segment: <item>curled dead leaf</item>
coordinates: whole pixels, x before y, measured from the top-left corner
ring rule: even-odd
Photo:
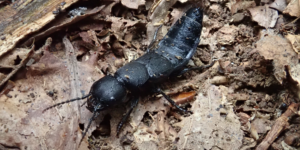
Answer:
[[[196,92],[194,91],[190,91],[192,92],[184,92],[177,94],[177,95],[176,97],[172,97],[174,101],[178,104],[183,104],[190,101],[194,99],[194,97],[196,94]]]
[[[244,10],[248,8],[255,7],[256,5],[255,1],[235,1],[237,2],[231,5],[229,4],[231,3],[227,3],[227,8],[228,6],[231,11],[231,14],[234,14],[240,10]]]
[[[287,5],[287,4],[286,0],[275,0],[274,2],[270,4],[270,8],[272,8],[276,9],[281,12],[283,12]]]
[[[252,20],[257,22],[260,26],[267,28],[273,28],[275,25],[278,18],[278,12],[275,10],[268,7],[268,5],[264,5],[266,6],[259,6],[254,8],[250,8],[247,10],[249,10],[251,14]]]
[[[138,9],[139,6],[145,5],[145,2],[147,1],[143,0],[121,0],[122,5],[123,5],[129,8],[134,9]]]
[[[218,43],[222,45],[230,45],[234,43],[235,41],[235,39],[238,34],[238,28],[236,26],[232,25],[230,26],[225,26],[220,29],[219,29],[218,33],[217,38]]]
[[[293,47],[294,51],[299,54],[300,52],[300,35],[297,35],[287,34],[285,37],[288,39]]]
[[[299,0],[291,0],[290,2],[283,12],[284,14],[288,14],[288,15],[296,17],[300,17],[300,5]]]
[[[287,78],[286,77],[285,66],[295,66],[297,63],[297,54],[296,54],[288,40],[282,37],[271,32],[265,33],[267,32],[262,32],[261,37],[261,38],[256,44],[256,48],[253,52],[257,51],[260,55],[264,56],[265,59],[274,61],[273,66],[274,64],[274,75],[278,81],[282,84],[283,80]]]
[[[207,97],[200,93],[195,100],[192,105],[192,110],[194,114],[189,117],[183,118],[182,122],[183,126],[178,134],[179,140],[177,145],[179,149],[184,149],[187,147],[191,149],[210,149],[213,147],[221,147],[225,149],[230,149],[234,150],[239,148],[242,144],[242,139],[243,133],[240,129],[240,123],[238,119],[232,110],[232,107],[228,106],[224,107],[222,113],[220,107],[222,103],[222,94],[226,95],[226,87],[222,86],[222,88],[212,85],[208,87],[208,91]],[[222,118],[222,114],[227,114],[224,116]]]

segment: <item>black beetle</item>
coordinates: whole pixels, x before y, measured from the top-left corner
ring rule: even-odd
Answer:
[[[159,88],[156,86],[169,77],[181,75],[189,70],[200,70],[212,66],[214,62],[206,66],[187,68],[186,66],[194,54],[199,43],[202,29],[203,10],[199,8],[190,8],[170,29],[166,35],[152,51],[148,49],[146,54],[118,69],[115,74],[106,76],[95,82],[92,86],[88,95],[56,104],[45,109],[44,111],[66,103],[87,98],[87,107],[93,114],[86,129],[83,133],[80,143],[90,127],[91,123],[98,114],[101,111],[119,104],[123,103],[129,92],[132,96],[131,101],[131,108],[122,119],[117,127],[117,135],[126,120],[127,120],[134,107],[138,104],[140,93],[150,88],[155,93],[162,94],[171,104],[184,113],[189,112],[179,106]],[[151,47],[155,40],[158,29],[155,33],[154,38],[149,47]]]

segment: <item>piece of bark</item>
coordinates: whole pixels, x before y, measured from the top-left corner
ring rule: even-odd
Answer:
[[[39,32],[35,34],[32,34],[30,38],[25,41],[22,45],[25,46],[32,43],[33,42],[37,39],[42,39],[48,36],[53,33],[63,29],[70,26],[75,23],[79,21],[97,13],[103,10],[105,6],[103,4],[102,6],[96,7],[90,10],[85,11],[85,14],[78,16],[76,16],[72,18],[63,17],[63,19],[56,19],[56,21],[49,24],[50,27],[45,29],[44,31]]]
[[[64,10],[74,3],[75,3],[79,0],[44,0],[38,1],[26,0],[24,1],[17,1],[12,4],[7,6],[0,10],[0,35],[5,36],[5,40],[0,40],[0,56],[9,51],[13,49],[19,41],[23,39],[28,35],[33,33],[37,31],[43,27],[51,21],[55,19],[56,14],[52,12],[59,10]],[[62,2],[64,4],[62,7]]]

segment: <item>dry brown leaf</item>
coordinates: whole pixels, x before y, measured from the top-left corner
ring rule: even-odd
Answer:
[[[298,54],[300,53],[300,35],[296,35],[288,34],[284,37],[287,38],[289,40],[295,52]]]
[[[232,18],[231,22],[237,23],[238,22],[242,21],[243,20],[245,16],[244,13],[237,13],[233,15]]]
[[[84,42],[94,45],[93,42],[92,37],[89,37],[91,36],[87,33],[89,32],[80,32],[79,35],[82,39]]]
[[[194,99],[194,98],[196,94],[196,92],[194,91],[190,91],[192,92],[183,92],[178,94],[174,97],[171,98],[177,103],[175,104],[183,104],[188,102]]]
[[[145,150],[150,148],[148,146],[152,147],[155,149],[160,149],[157,147],[165,147],[166,143],[166,139],[168,139],[174,141],[177,134],[171,126],[165,121],[166,113],[167,112],[169,111],[168,107],[164,106],[165,101],[162,97],[162,99],[151,101],[147,101],[146,103],[142,104],[141,103],[138,105],[136,110],[132,113],[131,126],[135,129],[134,136],[136,144],[139,149],[143,149]],[[146,126],[141,122],[146,112],[155,112],[153,111],[158,112],[157,115],[151,116],[153,123],[149,126],[151,127]],[[120,134],[124,134],[124,131],[123,133]]]
[[[77,148],[81,133],[78,129],[79,118],[78,103],[71,103],[58,108],[54,108],[42,114],[42,110],[55,103],[71,98],[81,96],[80,92],[88,93],[90,86],[100,76],[94,73],[94,62],[98,56],[93,54],[92,53],[88,60],[77,64],[72,61],[75,53],[71,51],[66,54],[68,62],[65,62],[52,54],[48,51],[44,51],[44,54],[38,63],[34,64],[27,68],[26,78],[23,77],[15,82],[16,85],[9,94],[13,95],[13,99],[2,95],[0,98],[1,107],[1,113],[0,117],[2,121],[1,123],[9,125],[6,133],[1,130],[0,139],[0,143],[7,146],[16,147],[23,149],[46,149],[75,149]],[[87,118],[90,114],[89,112],[84,113],[85,107],[82,112],[83,118]],[[70,43],[64,46],[70,51]],[[84,82],[83,87],[78,84],[82,82]],[[88,119],[81,119],[87,123]],[[80,68],[74,70],[76,66]],[[81,81],[77,80],[81,77]],[[70,78],[72,79],[70,83]]]
[[[276,9],[281,12],[284,11],[285,7],[286,9],[287,4],[286,0],[275,0],[274,2],[270,4],[270,7]]]
[[[222,23],[216,19],[209,19],[208,16],[204,15],[203,22],[203,27],[201,35],[201,39],[199,45],[209,45],[210,50],[216,50],[217,48],[218,41],[217,40],[217,36],[218,32],[215,32],[212,36],[211,31],[212,30],[216,30],[222,27],[223,27],[223,23]]]
[[[15,60],[16,62],[18,58],[19,59],[23,60],[26,56],[29,51],[29,49],[22,48],[19,48],[15,49],[15,50],[8,53],[3,56],[1,60],[0,58],[0,62],[1,66],[8,66],[13,67],[15,64]]]
[[[248,8],[255,7],[256,5],[255,1],[237,1],[237,2],[233,4],[230,6],[229,7],[230,11],[231,9],[231,14],[235,14],[236,13],[240,10],[244,10]]]
[[[255,128],[257,132],[257,133],[262,134],[264,134],[271,129],[271,124],[270,120],[263,118],[257,118],[251,123],[251,127]]]
[[[177,0],[161,0],[161,1],[158,5],[153,12],[150,17],[151,21],[147,24],[147,39],[142,43],[145,45],[149,45],[153,38],[155,32],[158,26],[163,22],[165,18],[169,12],[169,9],[175,4]],[[159,23],[160,23],[159,25],[155,25]]]
[[[300,71],[300,64],[295,65],[289,66],[289,71],[288,69],[289,73],[294,81],[298,82],[298,87],[300,83],[300,73],[299,75]]]
[[[100,13],[97,14],[90,17],[95,20],[100,20],[102,21],[106,19],[106,17],[110,16],[112,11],[112,9],[117,3],[118,2],[113,2],[103,8],[100,12]]]
[[[229,101],[245,101],[250,99],[250,98],[249,94],[243,93],[236,93],[232,94],[228,94],[227,98],[228,100]]]
[[[138,9],[139,6],[145,5],[145,2],[147,1],[143,0],[121,0],[122,5],[123,5],[129,8],[134,9]]]
[[[216,50],[217,48],[218,41],[217,40],[217,33],[216,33],[212,35],[210,35],[207,37],[200,36],[203,37],[200,42],[199,45],[208,45],[210,50]],[[204,28],[203,28],[202,32],[205,36],[205,34],[210,34],[209,31],[211,30]]]
[[[209,8],[212,14],[213,13],[218,15],[222,14],[223,11],[223,7],[219,4],[212,4]]]
[[[300,136],[300,134],[298,133],[291,133],[293,134],[288,134],[285,138],[284,142],[289,145],[292,146],[296,147],[299,146],[300,142],[299,144],[300,140],[299,142]]]
[[[95,43],[96,48],[97,47],[100,47],[100,44],[96,35],[96,32],[93,30],[88,30],[87,32],[88,34]]]
[[[168,143],[170,143],[175,140],[175,138],[177,135],[177,133],[169,123],[165,120],[167,114],[163,111],[158,111],[158,112],[155,116],[150,114],[152,122],[149,127],[142,124],[140,125],[134,134],[134,138],[135,138],[138,149],[145,150],[149,149],[149,146],[155,149],[166,149],[168,147]]]
[[[284,30],[285,28],[285,24],[286,26],[287,22],[284,18],[284,15],[279,15],[278,19],[276,23],[275,28],[276,29],[280,31],[280,30]]]
[[[294,92],[297,93],[298,98],[300,98],[300,91],[299,93],[300,89],[300,73],[299,75],[300,71],[300,65],[299,63],[295,65],[288,66],[288,70],[289,74],[293,80],[297,82],[296,88],[293,88]]]
[[[275,25],[278,18],[278,12],[275,10],[268,7],[268,5],[264,5],[266,6],[261,6],[253,8],[249,8],[248,10],[249,10],[251,14],[252,20],[256,22],[261,26],[266,28],[273,28]]]
[[[236,115],[238,116],[241,123],[243,125],[247,124],[250,120],[251,117],[247,114],[242,112],[240,112]]]
[[[114,34],[119,40],[123,38],[126,32],[126,28],[129,27],[133,26],[138,23],[142,23],[144,21],[140,20],[136,20],[134,21],[127,19],[125,19],[120,17],[116,17],[112,16],[107,19],[107,21],[112,22],[111,29],[114,33]]]
[[[299,0],[291,0],[290,2],[283,12],[284,14],[288,14],[288,15],[296,17],[300,17],[300,5]]]
[[[242,150],[248,150],[253,148],[257,145],[256,141],[252,138],[246,137],[244,137],[243,142],[243,146],[239,149]]]
[[[217,36],[217,38],[218,44],[225,45],[230,45],[234,43],[235,41],[235,39],[238,34],[238,27],[237,27],[233,25],[229,26],[225,26],[220,29],[219,30]]]
[[[200,93],[195,100],[192,105],[192,111],[194,112],[192,116],[184,118],[182,121],[183,126],[178,134],[179,140],[177,145],[179,149],[183,149],[187,148],[192,149],[211,149],[214,147],[221,147],[225,149],[237,150],[242,144],[243,133],[240,129],[240,123],[237,116],[233,112],[232,106],[228,105],[222,107],[226,101],[225,97],[227,93],[227,88],[223,86],[219,87],[212,85],[208,86],[207,97]]]
[[[1,68],[9,68],[13,70],[8,74],[6,75],[1,77],[2,79],[0,81],[0,87],[1,87],[10,79],[20,70],[28,64],[29,64],[29,59],[30,61],[31,59],[34,63],[34,59],[31,58],[34,58],[35,54],[34,50],[35,46],[30,47],[32,48],[26,50],[27,54],[23,56],[16,55],[18,56],[14,59],[13,58],[14,64],[12,65],[3,65],[5,66],[0,65]],[[50,41],[50,43],[51,45],[52,39],[46,41]],[[49,45],[45,46],[48,47]],[[19,58],[22,57],[22,59]],[[9,54],[8,57],[10,56]],[[27,65],[29,66],[31,65]],[[17,62],[19,63],[16,63]]]
[[[265,59],[269,60],[273,60],[274,71],[274,75],[277,80],[278,81],[282,84],[283,80],[287,78],[286,77],[285,66],[293,66],[298,63],[297,62],[297,54],[296,54],[288,40],[282,37],[271,32],[265,33],[267,32],[262,32],[261,34],[261,38],[256,44],[256,48],[253,52],[257,51],[260,55],[264,56]]]

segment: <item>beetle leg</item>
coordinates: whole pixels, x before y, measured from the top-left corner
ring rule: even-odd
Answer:
[[[83,140],[83,139],[85,136],[88,130],[89,129],[92,122],[99,114],[98,110],[99,111],[103,109],[99,108],[101,107],[100,103],[99,105],[96,105],[98,106],[94,108],[93,115],[90,119],[88,125],[85,130],[85,131],[82,132],[82,137],[79,143],[79,146]]]
[[[80,107],[84,106],[87,102],[86,100],[84,103],[82,103]]]
[[[214,59],[210,64],[201,66],[200,67],[196,67],[186,68],[182,70],[182,71],[177,74],[176,75],[176,76],[180,76],[187,72],[191,70],[197,70],[201,71],[202,70],[210,67],[214,65],[215,61]]]
[[[193,113],[190,111],[188,111],[183,108],[182,108],[179,106],[167,95],[159,88],[157,88],[157,93],[158,93],[162,94],[165,99],[166,99],[174,106],[179,110],[184,113]]]
[[[128,119],[131,113],[135,107],[138,103],[139,99],[140,98],[136,97],[132,100],[134,101],[131,101],[131,105],[130,109],[123,117],[117,127],[117,135],[118,135],[123,125]]]
[[[150,52],[150,48],[152,47],[156,40],[157,36],[157,34],[159,30],[162,26],[163,24],[159,26],[156,30],[154,34],[154,36],[152,40],[147,49],[147,53]]]
[[[79,143],[79,145],[80,145],[88,130],[93,120],[97,117],[99,113],[98,112],[94,112],[92,117],[90,119],[87,127],[83,133],[82,131],[82,137]]]

